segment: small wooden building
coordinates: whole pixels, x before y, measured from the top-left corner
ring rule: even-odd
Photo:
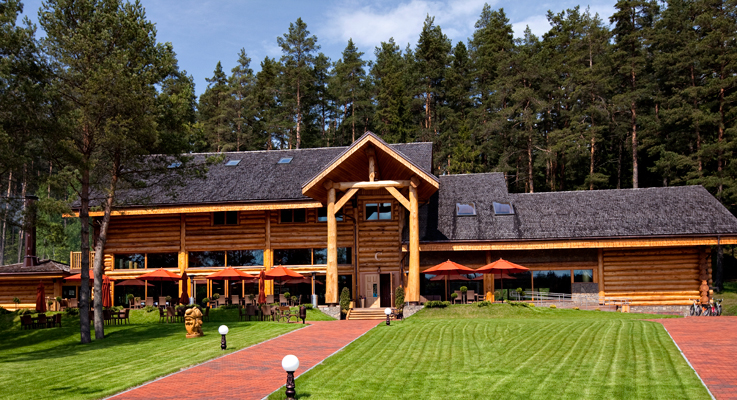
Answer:
[[[498,173],[438,176],[432,175],[432,143],[388,144],[369,132],[349,147],[223,153],[224,162],[210,167],[205,179],[193,178],[173,191],[159,187],[121,192],[120,205],[112,215],[106,248],[106,273],[115,279],[134,278],[154,268],[166,268],[189,275],[186,290],[200,299],[213,293],[244,296],[258,289],[248,284],[207,282],[203,277],[228,265],[253,273],[282,264],[308,276],[313,282],[289,289],[308,303],[310,293],[318,293],[322,304],[335,305],[343,287],[348,287],[357,306],[380,307],[392,305],[395,289],[402,284],[406,291],[406,302],[415,303],[443,292],[439,283],[429,280],[421,271],[449,259],[476,269],[501,257],[531,268],[531,273],[512,277],[501,289],[490,274],[475,283],[477,292],[488,293],[516,288],[594,296],[617,296],[630,298],[634,309],[679,311],[693,299],[707,296],[711,278],[710,247],[722,244],[737,244],[737,219],[701,186],[524,194],[508,193],[504,176]],[[182,284],[144,289],[143,295],[166,293],[176,297],[183,288]],[[195,162],[204,162],[210,154],[195,154]],[[269,294],[280,288],[266,287]]]

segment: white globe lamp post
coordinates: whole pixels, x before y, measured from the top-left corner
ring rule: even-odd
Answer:
[[[299,368],[299,361],[297,357],[293,355],[288,355],[283,358],[282,363],[282,367],[287,373],[286,392],[287,400],[295,400],[296,391],[295,390],[294,372]]]

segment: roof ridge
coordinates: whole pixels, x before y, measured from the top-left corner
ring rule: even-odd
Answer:
[[[579,190],[557,191],[550,192],[518,193],[509,193],[515,195],[535,195],[550,194],[573,193],[595,193],[608,192],[641,191],[664,190],[673,189],[695,188],[704,187],[701,185],[685,185],[683,186],[652,187],[640,188],[632,188],[610,189],[603,189],[589,190],[585,189]]]

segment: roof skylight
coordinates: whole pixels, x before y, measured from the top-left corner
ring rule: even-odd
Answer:
[[[503,203],[493,202],[493,208],[495,215],[511,215],[515,214],[513,206],[509,203]]]
[[[242,160],[238,159],[230,159],[232,160],[228,160],[225,165],[228,166],[237,166],[240,162]]]
[[[290,163],[293,159],[293,157],[282,157],[278,162],[278,164],[286,164]]]
[[[177,161],[176,161],[172,163],[167,167],[171,169],[180,167],[182,164],[181,162]]]
[[[475,203],[456,203],[456,215],[459,216],[473,216],[477,215],[476,210]]]

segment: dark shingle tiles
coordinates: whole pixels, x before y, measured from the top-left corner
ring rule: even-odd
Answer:
[[[0,274],[27,274],[50,273],[70,273],[70,267],[66,264],[61,263],[51,260],[40,260],[38,265],[30,267],[24,267],[23,263],[19,263],[1,266],[0,267]]]
[[[520,240],[645,236],[719,234],[737,234],[737,219],[701,186],[540,193],[528,194],[508,194],[502,173],[482,174],[440,176],[441,185],[437,196],[425,207],[426,223],[422,225],[423,240]],[[455,217],[455,202],[476,202],[478,216],[473,217]],[[510,201],[515,209],[515,215],[493,215],[492,201],[503,202]]]

